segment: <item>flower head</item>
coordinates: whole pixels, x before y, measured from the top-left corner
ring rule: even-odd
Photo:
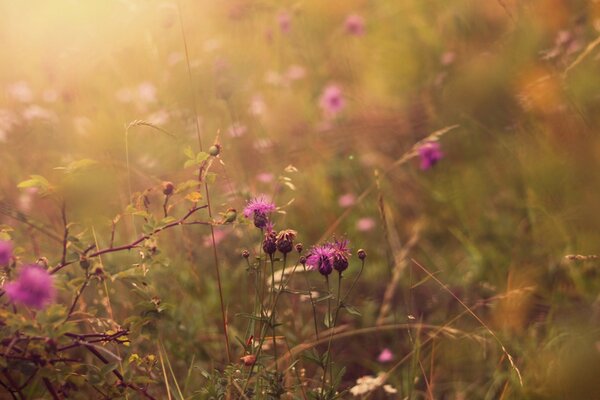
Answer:
[[[253,218],[255,226],[261,229],[266,228],[269,221],[268,216],[271,212],[275,211],[276,208],[274,204],[266,199],[266,198],[262,196],[253,199],[248,202],[243,212],[244,216],[247,218]]]
[[[17,279],[5,285],[5,290],[10,300],[16,303],[20,303],[31,307],[40,309],[43,308],[53,300],[55,295],[55,289],[53,285],[53,278],[46,270],[36,265],[26,265],[21,271]]]
[[[272,255],[276,252],[277,248],[277,233],[273,229],[274,225],[270,222],[266,222],[266,231],[264,235],[263,244],[262,242],[262,247],[266,254]]]
[[[394,356],[390,349],[388,348],[384,348],[378,356],[377,359],[378,362],[383,363],[389,362],[393,360]]]
[[[320,246],[314,246],[311,250],[306,260],[306,264],[310,270],[317,269],[322,275],[327,276],[333,271],[334,256],[335,250],[329,242],[325,244]]]
[[[422,170],[426,170],[434,166],[443,156],[439,143],[430,141],[423,144],[418,150],[419,155],[421,161],[420,166]]]
[[[12,256],[12,251],[13,247],[11,242],[7,241],[0,241],[0,265],[3,265],[8,264]]]
[[[322,110],[327,117],[334,117],[343,109],[345,105],[345,101],[340,87],[333,84],[329,84],[324,90],[321,96],[319,101],[319,105]]]
[[[277,21],[281,32],[286,34],[290,32],[291,26],[291,17],[290,13],[286,11],[281,11],[277,16]]]
[[[334,242],[330,244],[333,251],[333,268],[341,273],[348,268],[349,263],[348,258],[351,254],[348,247],[349,241],[346,239],[342,240],[334,240]]]
[[[296,237],[297,233],[296,231],[288,229],[280,231],[277,235],[276,240],[277,248],[281,253],[286,254],[293,250],[293,242]]]
[[[363,34],[365,29],[365,25],[363,17],[359,15],[355,14],[351,14],[346,18],[345,23],[345,28],[347,33],[352,35],[356,35],[358,36]]]

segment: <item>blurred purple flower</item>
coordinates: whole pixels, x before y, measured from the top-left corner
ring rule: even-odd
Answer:
[[[358,231],[365,232],[372,230],[375,226],[376,224],[374,219],[369,217],[365,217],[358,220],[356,224],[356,227]]]
[[[384,348],[381,352],[377,358],[377,361],[381,363],[385,363],[389,362],[393,360],[394,356],[390,349],[388,348]]]
[[[345,105],[345,101],[343,97],[341,88],[338,86],[333,84],[329,84],[324,90],[320,98],[319,103],[320,108],[321,108],[326,116],[330,117],[334,117],[343,109]]]
[[[4,265],[8,264],[12,256],[12,251],[13,247],[11,242],[9,241],[0,241],[0,265]]]
[[[259,173],[256,177],[257,180],[262,183],[269,183],[273,181],[274,180],[274,176],[272,173],[262,172],[264,173]]]
[[[422,170],[426,170],[434,166],[443,156],[440,146],[439,142],[425,142],[418,150],[419,155],[421,161],[420,166]]]
[[[244,125],[237,122],[235,122],[228,128],[228,132],[229,136],[234,137],[239,137],[243,135],[247,132],[247,127]]]
[[[282,32],[288,34],[291,28],[291,17],[290,13],[286,11],[281,11],[277,16],[277,20],[279,27],[281,31]]]
[[[4,288],[10,300],[16,303],[20,303],[27,306],[39,309],[43,308],[51,302],[52,302],[55,296],[55,289],[53,285],[53,278],[46,270],[36,265],[26,265],[21,271],[17,279],[5,285]]]
[[[306,264],[309,270],[317,269],[322,275],[327,276],[333,271],[333,266],[334,256],[335,250],[329,242],[325,244],[320,246],[314,246],[311,250],[306,260]]]
[[[253,199],[248,202],[243,212],[244,216],[247,218],[254,218],[254,225],[258,228],[262,229],[268,227],[269,220],[268,216],[271,212],[275,211],[276,207],[273,203],[267,200],[264,196],[260,196]]]
[[[345,28],[347,33],[353,35],[360,35],[364,34],[365,26],[364,19],[362,16],[355,14],[351,14],[346,18],[345,23]]]
[[[355,204],[356,200],[356,196],[352,193],[348,193],[343,195],[338,198],[338,203],[340,207],[342,207],[346,208],[351,206]]]

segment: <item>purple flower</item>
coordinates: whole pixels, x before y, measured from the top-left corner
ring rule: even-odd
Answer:
[[[421,161],[420,166],[422,170],[426,170],[434,166],[443,156],[443,154],[440,148],[440,144],[437,142],[425,142],[418,150],[419,155]]]
[[[324,90],[321,96],[319,101],[319,105],[322,110],[327,117],[334,117],[343,109],[345,105],[345,101],[343,97],[341,88],[338,86],[333,84],[329,84]]]
[[[266,228],[269,221],[268,215],[276,209],[275,205],[271,202],[267,200],[264,196],[260,196],[253,199],[248,202],[243,212],[244,216],[247,218],[253,217],[255,226],[261,229]]]
[[[13,247],[11,242],[7,241],[0,241],[0,265],[3,265],[8,264],[12,256],[12,249]]]
[[[43,308],[50,303],[54,299],[55,293],[52,276],[44,269],[36,265],[28,265],[23,267],[17,279],[11,282],[6,284],[4,288],[10,300],[16,303],[20,303],[30,307],[39,309]]]
[[[381,352],[377,358],[377,361],[381,363],[384,363],[389,362],[393,360],[394,356],[390,349],[388,348],[384,348]]]
[[[348,34],[357,35],[363,35],[365,28],[364,18],[359,15],[353,14],[347,17],[345,21],[345,29]]]
[[[311,250],[306,260],[306,264],[310,270],[317,269],[322,275],[327,276],[333,271],[333,267],[334,257],[335,250],[329,242],[325,244],[320,246],[314,246]]]

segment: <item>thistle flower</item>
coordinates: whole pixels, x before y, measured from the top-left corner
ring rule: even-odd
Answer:
[[[352,35],[356,35],[358,36],[363,34],[365,29],[365,25],[364,20],[361,16],[356,14],[352,14],[347,17],[345,21],[345,28],[347,33]]]
[[[333,268],[341,274],[345,270],[348,268],[349,263],[348,258],[351,254],[348,248],[349,241],[345,239],[340,241],[336,240],[332,243],[330,245],[333,250]]]
[[[12,251],[13,247],[11,242],[7,241],[0,241],[0,265],[4,265],[8,264],[12,256]]]
[[[277,248],[281,253],[286,254],[293,250],[293,242],[297,234],[297,232],[293,230],[287,229],[288,230],[283,230],[278,233],[276,239],[276,244]]]
[[[291,17],[290,13],[286,11],[281,11],[277,16],[277,21],[280,29],[282,33],[286,34],[290,32],[291,28]]]
[[[440,148],[440,144],[437,142],[431,142],[431,141],[423,144],[418,150],[419,155],[421,160],[420,167],[423,171],[429,169],[435,165],[443,156],[443,154]]]
[[[247,218],[253,217],[255,226],[261,229],[266,228],[269,221],[268,215],[276,209],[275,205],[271,202],[267,201],[265,197],[261,196],[253,199],[248,202],[243,212],[244,216]]]
[[[26,265],[21,271],[17,279],[11,282],[6,284],[4,288],[10,300],[16,303],[20,303],[30,307],[39,309],[43,308],[47,305],[54,299],[55,293],[52,276],[44,269],[36,265]]]
[[[345,100],[344,100],[341,88],[337,85],[331,84],[326,87],[323,92],[321,96],[319,101],[319,105],[322,110],[327,117],[332,118],[336,116],[345,106]]]
[[[326,276],[330,275],[333,270],[334,254],[335,250],[329,242],[325,244],[320,246],[314,246],[311,250],[309,255],[306,260],[306,264],[309,270],[317,269],[322,275]]]

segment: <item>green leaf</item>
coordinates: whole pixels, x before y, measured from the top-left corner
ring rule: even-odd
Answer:
[[[347,310],[349,314],[356,316],[362,316],[362,314],[354,307],[350,305],[346,304],[342,304],[342,307]]]

